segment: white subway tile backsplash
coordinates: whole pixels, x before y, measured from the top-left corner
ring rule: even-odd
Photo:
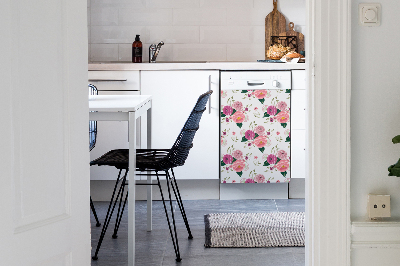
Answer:
[[[226,44],[173,44],[173,60],[176,61],[226,61],[227,57],[226,56]]]
[[[91,6],[94,7],[106,7],[125,8],[145,8],[146,6],[146,0],[88,0],[91,1]]]
[[[265,17],[269,14],[265,10],[253,8],[244,8],[240,9],[227,9],[227,25],[230,26],[245,26],[249,25],[254,26],[261,26],[261,25],[265,26]]]
[[[91,44],[91,62],[103,62],[114,61],[118,61],[118,44]]]
[[[146,35],[146,28],[138,26],[139,27],[133,26],[91,26],[91,43],[131,43],[134,41],[136,34],[142,35]]]
[[[200,26],[200,43],[217,43],[221,44],[232,43],[249,43],[252,41],[251,38],[252,27],[248,26],[229,27],[225,26]]]
[[[199,6],[199,1],[201,0],[146,0],[146,7],[149,8],[198,8]]]
[[[106,7],[102,8],[91,8],[91,25],[94,26],[114,26],[118,25],[118,8],[115,8]]]
[[[119,10],[119,25],[124,26],[130,25],[135,26],[161,26],[172,25],[172,9],[155,9],[157,8],[147,9],[125,8]]]
[[[173,25],[179,25],[183,26],[196,25],[226,25],[226,9],[213,9],[209,8],[189,9],[184,8],[182,9],[173,9]]]
[[[131,46],[136,34],[140,34],[143,45],[143,62],[148,62],[148,46],[152,43],[165,42],[156,61],[253,61],[264,58],[265,26],[265,18],[273,8],[272,0],[87,0],[88,16],[89,62],[112,61],[131,62]],[[305,0],[279,0],[277,9],[286,16],[287,23],[295,22],[295,30],[305,34],[305,4]]]
[[[150,26],[146,28],[148,31],[147,35],[146,42],[151,43],[157,43],[163,40],[165,44],[169,43],[171,44],[174,43],[199,43],[199,26]]]
[[[261,59],[265,59],[265,45],[263,44],[250,44],[246,45],[234,44],[228,44],[227,47],[227,61],[255,61]]]

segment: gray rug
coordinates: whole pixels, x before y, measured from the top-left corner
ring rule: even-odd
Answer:
[[[305,229],[304,224],[305,216],[305,212],[271,212],[269,213],[216,213],[205,215],[204,219],[205,223],[205,230],[206,238],[205,247],[277,247],[304,246],[305,242]]]

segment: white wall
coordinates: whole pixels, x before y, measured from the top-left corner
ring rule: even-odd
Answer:
[[[358,4],[366,1],[362,0],[352,0],[352,75],[351,124],[351,196],[352,240],[351,265],[359,266],[388,265],[399,265],[400,243],[399,239],[400,213],[400,177],[389,177],[387,169],[389,165],[394,164],[400,156],[400,144],[392,144],[391,139],[396,135],[400,134],[400,86],[399,82],[400,64],[400,56],[397,52],[400,45],[400,32],[397,25],[400,2],[391,0],[380,0],[382,7],[382,16],[381,27],[363,27],[358,25]],[[368,193],[385,194],[391,194],[391,201],[392,219],[376,222],[366,222],[367,197]]]
[[[131,61],[131,46],[136,34],[140,34],[143,45],[143,61],[148,62],[148,46],[152,43],[157,43],[163,39],[165,43],[158,58],[159,61],[254,61],[258,59],[264,59],[265,18],[273,9],[272,0],[113,0],[88,0],[89,54],[89,62],[124,61]],[[305,34],[305,0],[280,0],[278,4],[278,10],[286,17],[287,25],[291,20],[295,25],[295,30]]]
[[[353,219],[366,216],[367,193],[382,193],[391,195],[392,216],[400,218],[400,177],[389,177],[387,169],[389,165],[393,164],[400,158],[400,144],[392,144],[391,139],[396,135],[400,134],[400,84],[399,80],[400,66],[400,56],[398,52],[400,45],[400,32],[398,28],[398,12],[400,8],[400,1],[384,0],[379,1],[382,5],[382,21],[380,27],[363,27],[358,25],[358,4],[366,1],[358,0],[352,2],[352,89],[351,112],[351,214]]]

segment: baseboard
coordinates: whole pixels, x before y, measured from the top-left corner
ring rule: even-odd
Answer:
[[[209,180],[177,180],[182,198],[186,200],[219,199],[223,200],[246,199],[288,199],[288,194],[290,198],[304,198],[304,179],[292,179],[289,184],[289,195],[288,193],[288,183],[277,184],[220,184],[218,180]],[[109,201],[115,184],[115,180],[91,180],[91,196],[94,201]],[[136,188],[136,200],[147,200],[147,186],[139,185]],[[158,186],[152,186],[153,192],[153,200],[161,200]],[[165,180],[161,180],[163,191],[167,191]],[[146,181],[137,181],[137,183],[146,183]],[[221,185],[221,194],[220,191],[220,185]]]
[[[400,241],[399,237],[400,233],[400,219],[396,219],[392,218],[385,221],[352,221],[351,250],[351,266],[366,266],[379,265],[386,266],[399,265],[400,257]]]

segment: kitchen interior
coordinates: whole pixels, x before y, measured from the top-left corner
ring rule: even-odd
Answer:
[[[304,265],[304,247],[240,248],[204,248],[204,215],[219,212],[304,212],[305,183],[306,89],[305,72],[306,0],[288,0],[88,0],[88,39],[89,82],[97,87],[99,95],[152,95],[152,148],[167,149],[173,144],[200,94],[213,90],[194,140],[194,145],[184,165],[174,170],[194,237],[191,241],[183,235],[184,224],[176,216],[182,258],[181,265],[219,265],[223,263],[233,265],[265,265]],[[153,237],[146,230],[146,208],[147,186],[136,186],[136,264],[141,265],[175,265],[174,251],[165,221],[159,189],[153,185]],[[104,219],[118,172],[114,167],[91,166],[91,195],[100,220]],[[123,122],[102,122],[97,123],[97,142],[90,154],[92,161],[111,149],[128,149],[128,125]],[[127,247],[123,221],[118,239],[106,236],[97,260],[92,260],[92,265],[126,265]],[[137,147],[148,141],[145,132],[147,118],[137,121]],[[92,249],[96,245],[101,228],[97,228],[92,218]],[[138,176],[136,184],[146,184],[146,177]],[[141,54],[135,54],[141,45]],[[165,177],[162,186],[166,189]],[[289,54],[297,54],[294,59]]]

